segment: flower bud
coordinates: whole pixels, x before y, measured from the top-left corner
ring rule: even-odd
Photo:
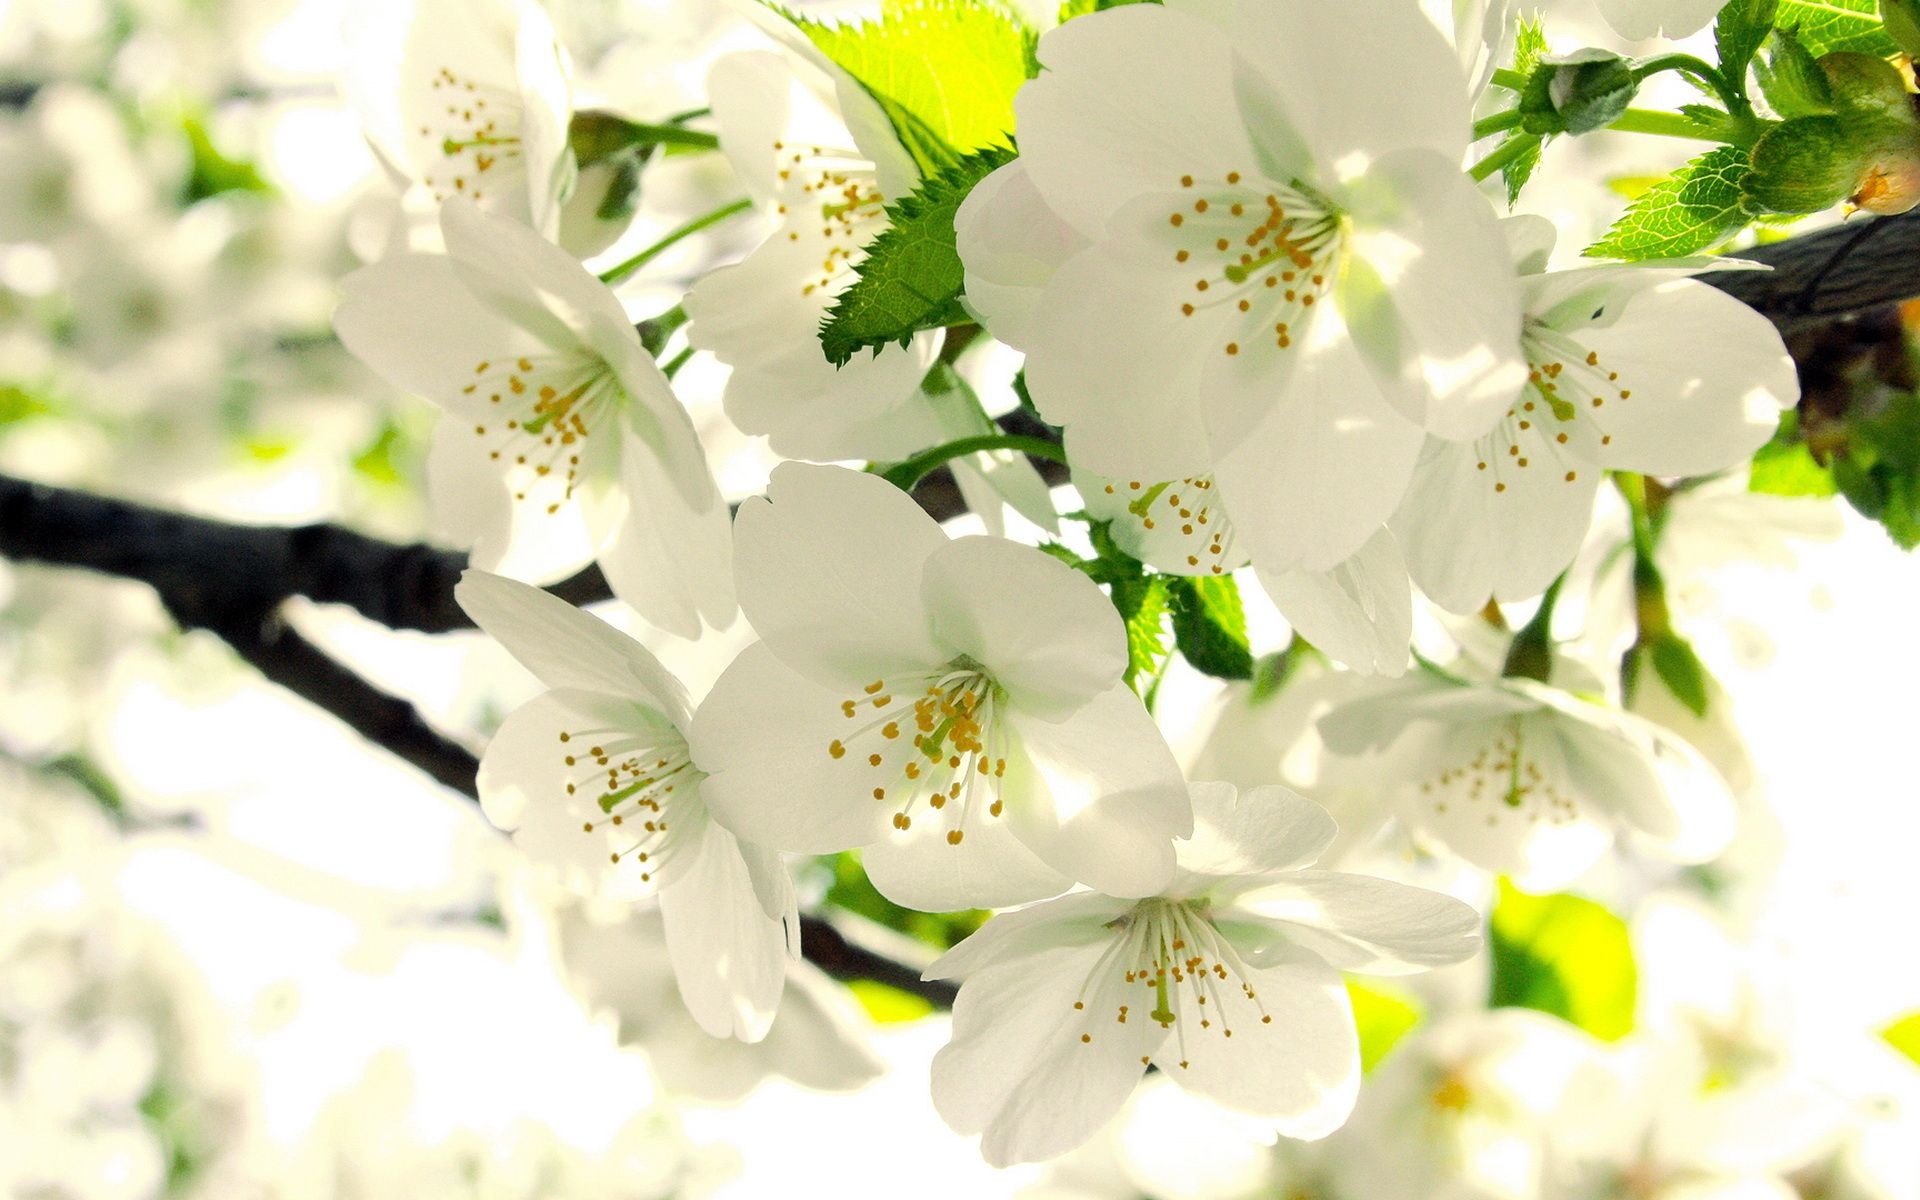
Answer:
[[[1529,133],[1583,133],[1608,126],[1625,112],[1637,91],[1638,83],[1630,61],[1610,51],[1588,47],[1565,56],[1543,60],[1530,79],[1520,103],[1524,127]]]

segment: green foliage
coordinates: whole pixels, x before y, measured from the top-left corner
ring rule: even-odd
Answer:
[[[1638,977],[1625,924],[1605,908],[1589,900],[1566,894],[1532,897],[1503,880],[1490,921],[1489,944],[1492,962],[1489,1003],[1493,1007],[1524,1007],[1555,1015],[1603,1040],[1618,1040],[1633,1029]]]
[[[1769,55],[1756,66],[1756,74],[1767,102],[1781,117],[1788,118],[1826,114],[1833,112],[1833,98],[1827,76],[1793,31],[1782,29],[1773,33]]]
[[[985,910],[968,910],[951,913],[926,913],[904,908],[887,899],[871,884],[864,871],[857,851],[848,851],[816,860],[829,874],[824,898],[827,904],[843,909],[905,934],[940,950],[949,948],[979,928],[989,915]]]
[[[1891,39],[1910,57],[1920,56],[1920,0],[1880,0],[1880,11],[1886,31]]]
[[[1744,95],[1748,67],[1773,28],[1779,0],[1731,0],[1720,11],[1714,27],[1715,44],[1723,76]]]
[[[1073,18],[1136,3],[1160,3],[1162,0],[1064,0],[1059,9],[1058,20],[1062,24]]]
[[[1881,1031],[1881,1038],[1916,1065],[1920,1067],[1920,1011],[1907,1015],[1891,1023]]]
[[[1719,146],[1696,158],[1637,198],[1600,241],[1584,250],[1585,255],[1635,260],[1684,256],[1700,252],[1732,236],[1747,224],[1748,217],[1742,206],[1742,184],[1749,172],[1746,154],[1734,146]]]
[[[1541,16],[1537,12],[1530,17],[1523,16],[1518,20],[1512,70],[1521,75],[1530,77],[1549,50]],[[1520,193],[1539,163],[1544,142],[1544,138],[1536,140],[1501,169],[1509,205],[1516,203]]]
[[[929,1000],[886,984],[871,980],[856,979],[847,981],[846,986],[869,1018],[877,1024],[905,1023],[920,1019],[932,1013],[933,1007]]]
[[[1750,467],[1749,488],[1752,492],[1788,496],[1832,496],[1839,491],[1832,472],[1815,457],[1811,449],[1800,437],[1798,411],[1790,410],[1783,415],[1780,426],[1772,440],[1755,454]]]
[[[1423,1015],[1421,1008],[1410,994],[1377,981],[1362,982],[1349,977],[1346,984],[1359,1038],[1363,1072],[1371,1072],[1403,1038],[1419,1024]]]
[[[1892,393],[1873,411],[1849,417],[1844,451],[1835,455],[1831,463],[1834,481],[1851,504],[1864,515],[1881,523],[1897,544],[1909,551],[1920,545],[1920,397],[1909,393]]]
[[[1650,667],[1671,693],[1695,716],[1705,717],[1709,703],[1709,673],[1688,641],[1671,631],[1661,631],[1634,648],[1628,655],[1623,674],[1623,685],[1628,701],[1640,685],[1641,673]]]
[[[1166,576],[1176,645],[1184,658],[1200,672],[1231,680],[1252,679],[1254,664],[1249,646],[1244,612],[1237,586],[1230,575],[1196,577]]]
[[[877,349],[889,343],[907,344],[915,332],[965,319],[957,303],[964,284],[964,271],[956,249],[955,213],[976,182],[1013,157],[1009,149],[997,149],[971,155],[925,180],[915,193],[887,208],[891,226],[872,241],[857,268],[858,279],[841,294],[825,319],[819,336],[827,359],[842,366],[860,349]]]
[[[207,128],[198,117],[188,116],[181,120],[182,131],[188,142],[191,159],[189,172],[183,188],[183,202],[190,204],[206,198],[228,192],[269,193],[272,189],[250,161],[228,157],[215,145]]]
[[[1780,0],[1775,18],[1776,26],[1795,29],[1809,51],[1816,57],[1840,50],[1887,56],[1897,52],[1897,47],[1882,25],[1878,12],[1878,0]]]
[[[1128,650],[1128,663],[1123,679],[1142,698],[1153,689],[1166,665],[1170,651],[1167,638],[1166,619],[1169,609],[1168,576],[1144,576],[1139,578],[1118,580],[1111,585],[1111,598],[1125,625]]]
[[[1796,116],[1768,130],[1753,146],[1750,175],[1742,183],[1743,199],[1750,213],[1812,213],[1852,197],[1867,205],[1872,183],[1880,182],[1883,199],[1886,178],[1909,178],[1920,159],[1920,123],[1900,73],[1887,62],[1867,54],[1835,51],[1818,59],[1829,103],[1813,115]]]
[[[922,172],[930,175],[950,167],[970,152],[1008,143],[1014,126],[1013,97],[1031,73],[1036,36],[1013,13],[990,0],[884,0],[878,21],[843,24],[818,20],[774,6],[806,35],[814,46],[874,98]]]

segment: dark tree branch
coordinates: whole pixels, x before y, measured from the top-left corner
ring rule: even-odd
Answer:
[[[441,629],[468,627],[450,595],[464,559],[422,546],[395,546],[330,526],[287,528],[242,526],[203,519],[0,476],[0,556],[87,569],[146,582],[182,628],[211,631],[267,678],[338,719],[363,737],[470,800],[478,800],[476,756],[430,727],[410,703],[378,689],[310,643],[281,619],[280,604],[293,595],[350,604],[370,616],[387,612],[394,627]],[[836,979],[878,981],[948,1008],[956,991],[950,983],[922,981],[915,970],[853,942],[823,917],[804,916],[801,941],[803,955]],[[580,577],[555,591],[591,592]],[[360,574],[385,568],[402,573],[387,579]],[[421,581],[436,581],[442,593],[420,593]]]
[[[1700,278],[1756,309],[1785,334],[1920,296],[1920,210],[1900,216],[1857,219],[1840,226],[1739,252],[1739,257],[1767,264],[1772,271],[1730,271],[1709,273]]]

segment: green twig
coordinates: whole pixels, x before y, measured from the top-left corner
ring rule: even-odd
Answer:
[[[600,274],[601,280],[609,285],[620,282],[680,241],[752,208],[752,200],[741,198],[692,219],[671,231],[658,241],[621,263]]]
[[[905,491],[910,491],[927,475],[950,460],[974,453],[1003,449],[1016,450],[1031,456],[1063,464],[1067,463],[1064,448],[1058,444],[1039,437],[1005,433],[978,435],[960,439],[933,448],[889,468],[883,474],[888,481]]]

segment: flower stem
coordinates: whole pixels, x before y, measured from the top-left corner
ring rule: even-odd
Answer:
[[[678,124],[651,124],[627,121],[622,124],[621,131],[633,146],[656,145],[677,146],[706,150],[718,149],[719,138],[712,133],[684,128]],[[688,119],[701,114],[696,110],[692,115],[680,119]]]
[[[1063,464],[1068,462],[1063,447],[1051,441],[1033,436],[1003,433],[978,435],[960,439],[937,446],[889,468],[883,474],[886,479],[904,491],[910,491],[927,475],[950,460],[978,452],[1002,449],[1016,450],[1032,456]]]
[[[1477,141],[1492,134],[1518,126],[1524,117],[1518,109],[1511,109],[1489,115],[1475,122],[1472,128],[1472,140]]]
[[[667,380],[672,380],[677,373],[694,354],[694,347],[688,345],[666,363],[662,365],[662,371]]]
[[[643,346],[651,356],[657,358],[664,348],[671,335],[688,321],[689,316],[683,306],[677,304],[653,317],[637,323],[635,327],[641,338]]]
[[[1638,109],[1630,109],[1606,128],[1610,130],[1709,141],[1730,141],[1726,134],[1680,114]]]
[[[1721,99],[1732,112],[1739,112],[1746,107],[1745,98],[1717,68],[1694,56],[1682,53],[1670,53],[1647,60],[1639,64],[1634,71],[1636,82],[1666,70],[1674,70],[1692,77],[1708,85]]]
[[[1527,84],[1528,76],[1524,73],[1509,69],[1499,68],[1493,71],[1490,80],[1492,84],[1516,92],[1524,90]]]
[[[741,198],[688,221],[670,232],[652,245],[640,251],[632,257],[600,274],[600,279],[609,285],[619,282],[682,240],[752,208],[752,200]]]
[[[1551,625],[1555,607],[1566,578],[1564,571],[1551,583],[1542,596],[1537,610],[1526,624],[1515,634],[1508,651],[1502,671],[1503,677],[1523,677],[1546,683],[1550,682],[1552,659]]]
[[[1514,134],[1474,165],[1468,172],[1475,181],[1484,180],[1520,158],[1530,150],[1537,146],[1539,139],[1534,135]]]

